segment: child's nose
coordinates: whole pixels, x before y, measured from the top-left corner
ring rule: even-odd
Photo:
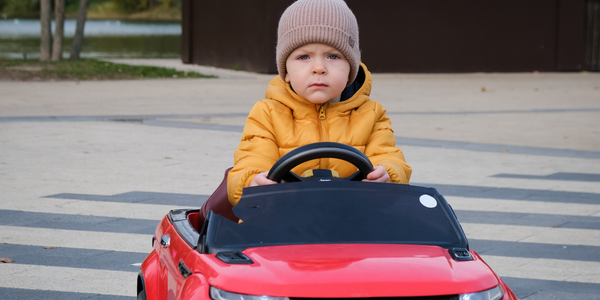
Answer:
[[[326,68],[324,64],[322,62],[316,61],[313,66],[313,74],[322,75],[326,73]]]

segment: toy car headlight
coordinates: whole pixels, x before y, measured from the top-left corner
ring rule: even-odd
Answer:
[[[290,300],[286,297],[274,297],[268,296],[252,295],[248,295],[229,292],[222,290],[216,288],[211,286],[210,289],[210,297],[214,300]]]
[[[502,299],[504,295],[504,291],[500,285],[496,287],[491,289],[476,293],[462,294],[459,296],[459,300],[498,300]]]

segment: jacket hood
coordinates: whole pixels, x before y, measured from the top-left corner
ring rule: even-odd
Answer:
[[[277,101],[292,109],[295,118],[304,118],[309,111],[312,112],[319,109],[322,104],[315,104],[301,97],[293,91],[291,85],[283,80],[280,76],[276,76],[270,83],[266,91],[265,98]],[[343,112],[352,110],[369,100],[372,84],[372,76],[365,65],[361,63],[357,78],[354,82],[347,87],[342,93],[342,101],[335,103],[328,103],[328,107],[339,112]]]

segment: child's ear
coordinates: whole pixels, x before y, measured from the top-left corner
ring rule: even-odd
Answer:
[[[285,78],[285,82],[290,83],[290,78],[289,73],[286,73]]]

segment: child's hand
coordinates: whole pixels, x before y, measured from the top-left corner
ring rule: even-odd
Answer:
[[[256,175],[252,181],[251,180],[250,186],[258,186],[263,185],[276,184],[276,182],[268,179],[267,178],[268,171],[266,171]]]
[[[373,171],[368,174],[366,179],[361,180],[363,181],[370,182],[379,182],[388,183],[390,182],[390,178],[388,173],[386,169],[382,166],[375,166]]]

